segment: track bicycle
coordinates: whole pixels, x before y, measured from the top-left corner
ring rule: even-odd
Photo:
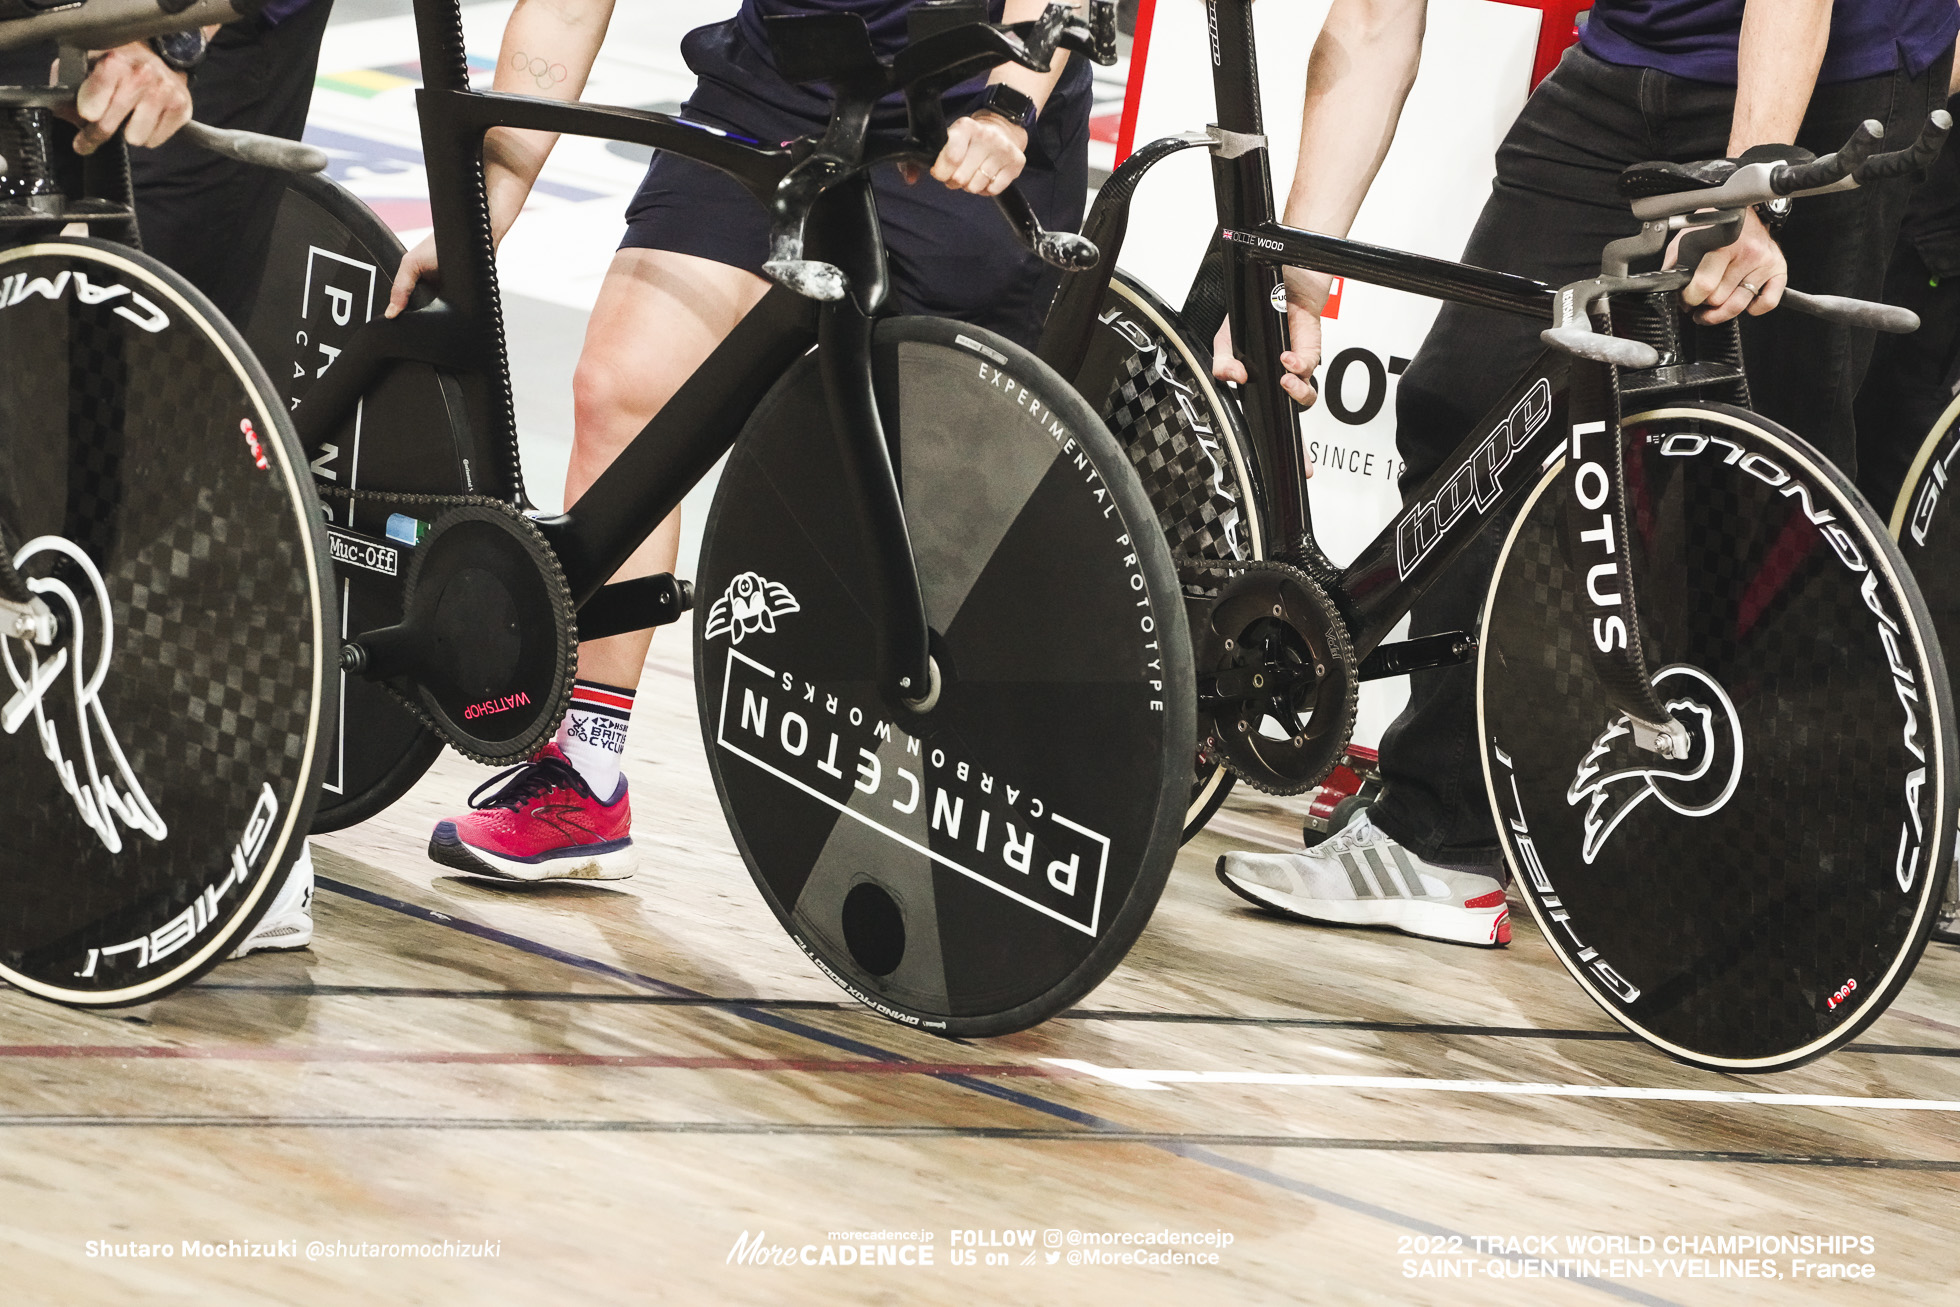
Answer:
[[[1140,147],[1103,186],[1084,228],[1105,262],[1064,278],[1039,351],[1103,410],[1153,496],[1191,606],[1201,721],[1187,833],[1209,815],[1231,775],[1282,795],[1316,786],[1344,757],[1361,680],[1476,661],[1483,773],[1504,853],[1546,939],[1582,988],[1629,1030],[1680,1059],[1709,1068],[1756,1071],[1790,1067],[1845,1043],[1884,1011],[1920,957],[1953,859],[1954,741],[1949,687],[1928,605],[1883,524],[1840,472],[1799,437],[1751,412],[1736,331],[1697,327],[1677,303],[1700,254],[1734,239],[1746,206],[1923,168],[1946,134],[1942,114],[1911,149],[1881,156],[1871,124],[1836,154],[1808,164],[1641,164],[1621,179],[1641,231],[1605,249],[1600,277],[1565,287],[1288,228],[1277,222],[1258,98],[1250,0],[1208,0],[1218,123]],[[1336,568],[1315,545],[1295,409],[1278,385],[1284,317],[1271,311],[1285,265],[1541,320],[1547,349],[1352,564]],[[1114,268],[1138,184],[1163,158],[1192,147],[1210,152],[1219,223],[1212,252],[1180,311]],[[1390,631],[1469,540],[1487,529],[1506,533],[1480,629],[1387,643]],[[1785,307],[1891,331],[1914,329],[1913,315],[1884,306],[1790,292]],[[1209,378],[1209,336],[1225,316],[1251,381],[1233,392]],[[1682,231],[1681,269],[1640,272]]]
[[[444,288],[393,321],[378,318],[401,246],[347,193],[316,179],[290,189],[248,329],[253,348],[164,270],[121,245],[56,235],[71,220],[126,237],[130,210],[112,175],[54,149],[0,264],[0,357],[7,360],[0,512],[17,572],[4,575],[13,717],[34,729],[0,739],[0,793],[13,882],[0,924],[0,974],[36,994],[81,1006],[143,1002],[197,977],[250,928],[305,831],[351,824],[400,797],[444,745],[492,764],[529,757],[563,717],[579,639],[664,624],[692,606],[693,589],[670,576],[607,583],[639,542],[726,453],[702,555],[694,649],[704,745],[736,843],[771,910],[822,971],[880,1014],[940,1034],[979,1035],[1026,1027],[1079,999],[1119,961],[1148,919],[1174,858],[1196,711],[1183,603],[1148,500],[1093,408],[1025,349],[960,322],[884,315],[884,259],[866,169],[934,158],[945,136],[944,91],[1006,59],[1044,70],[1056,49],[1113,59],[1115,6],[1052,7],[1034,23],[990,26],[979,4],[920,5],[901,53],[882,62],[856,16],[771,19],[771,40],[786,78],[826,85],[834,113],[822,139],[765,145],[663,114],[470,91],[456,0],[417,0],[422,135]],[[720,167],[771,208],[770,292],[569,513],[538,514],[522,492],[482,171],[482,135],[497,125],[632,141]],[[1081,236],[1044,231],[1016,189],[998,202],[1029,248],[1064,268],[1095,262]],[[902,91],[911,127],[898,143],[868,139],[871,106]],[[96,6],[136,0],[89,0],[60,31],[71,46],[102,45]]]

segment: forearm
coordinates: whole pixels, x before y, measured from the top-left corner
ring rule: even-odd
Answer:
[[[990,74],[988,81],[1004,83],[1029,96],[1040,111],[1057,84],[1069,58],[1069,52],[1058,50],[1053,57],[1049,71],[1044,74],[1010,63],[997,66]],[[1003,21],[1007,23],[1030,21],[1040,17],[1049,0],[1004,0]]]
[[[1756,144],[1793,144],[1803,119],[1829,39],[1832,0],[1746,0],[1739,45],[1737,92],[1728,155],[1735,158]]]
[[[1282,218],[1289,226],[1345,237],[1393,140],[1402,109],[1417,72],[1426,17],[1426,0],[1335,0],[1310,56],[1298,159]]]
[[[492,90],[563,101],[580,99],[610,21],[614,0],[520,0],[505,29]],[[500,237],[519,213],[556,141],[556,133],[497,128],[487,134],[484,147],[486,183],[494,232]]]

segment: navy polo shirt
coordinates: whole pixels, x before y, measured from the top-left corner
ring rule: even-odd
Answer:
[[[1684,78],[1733,85],[1737,77],[1737,50],[1745,0],[1596,0],[1580,39],[1586,51],[1610,63],[1655,68]],[[1953,0],[1837,0],[1832,9],[1830,43],[1817,79],[1822,84],[1886,74],[1902,67],[1916,76],[1952,47],[1960,30],[1960,6]]]

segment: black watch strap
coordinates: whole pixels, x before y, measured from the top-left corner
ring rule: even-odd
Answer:
[[[990,112],[1022,127],[1024,131],[1032,132],[1037,116],[1037,105],[1031,97],[1005,82],[994,82],[989,84],[973,112]]]
[[[148,40],[149,46],[166,65],[178,72],[189,73],[203,61],[208,49],[208,42],[201,28],[187,31],[152,37]]]

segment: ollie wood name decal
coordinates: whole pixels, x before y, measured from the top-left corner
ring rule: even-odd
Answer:
[[[1095,938],[1110,855],[1110,839],[1049,808],[1042,797],[1018,788],[976,762],[904,734],[878,715],[785,671],[780,673],[731,648],[728,652],[716,729],[717,747],[932,860],[1032,910]],[[892,817],[917,814],[924,805],[932,848],[887,824]],[[890,744],[903,746],[896,758]]]

